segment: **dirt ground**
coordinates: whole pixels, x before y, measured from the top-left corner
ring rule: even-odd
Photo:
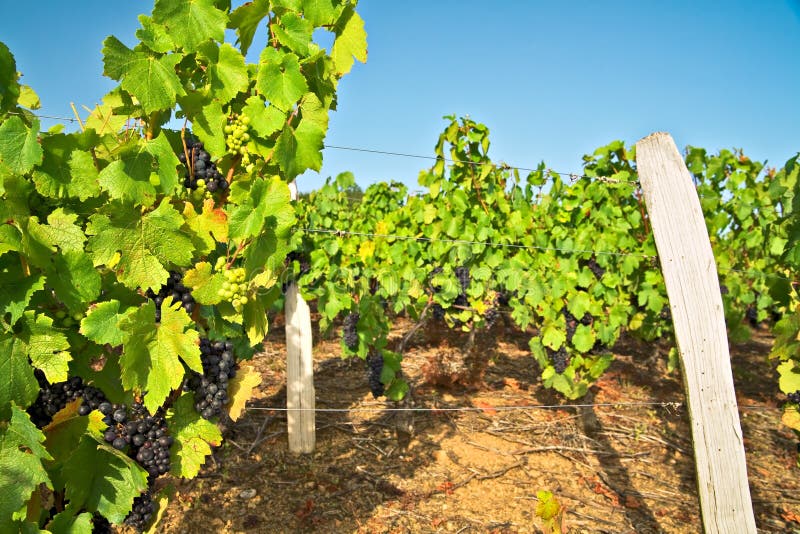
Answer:
[[[245,416],[225,429],[225,444],[216,451],[196,480],[180,482],[157,531],[168,533],[244,532],[401,533],[409,532],[542,533],[542,521],[535,514],[538,490],[550,490],[564,507],[564,533],[701,533],[689,422],[683,406],[649,406],[645,404],[683,401],[680,373],[666,373],[666,346],[623,339],[614,349],[616,360],[593,389],[593,402],[609,406],[573,407],[539,384],[538,369],[526,347],[529,336],[500,325],[479,339],[474,352],[488,362],[478,387],[430,385],[431,362],[451,357],[467,338],[432,325],[415,333],[406,347],[404,371],[413,387],[414,407],[473,407],[474,411],[386,412],[395,404],[373,399],[367,386],[363,360],[341,360],[337,331],[315,345],[315,383],[318,408],[370,408],[374,411],[317,412],[316,452],[308,456],[288,453],[285,413],[267,408],[285,406],[285,361],[282,325],[276,324],[254,364],[264,379]],[[796,439],[781,424],[775,374],[766,360],[772,340],[763,332],[755,332],[752,341],[731,348],[756,519],[760,532],[800,533],[800,507]],[[553,409],[495,410],[495,406],[564,405]],[[401,319],[397,321],[393,339],[397,343],[413,325]],[[637,406],[620,406],[613,403],[643,403]]]

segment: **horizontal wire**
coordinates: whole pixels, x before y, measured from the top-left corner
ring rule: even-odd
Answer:
[[[31,112],[30,114],[38,118],[44,118],[57,120],[61,120],[73,122],[79,122],[77,118],[71,117],[63,117],[44,114],[40,114]],[[9,111],[8,114],[12,115],[21,116],[25,116],[25,114],[17,112]]]

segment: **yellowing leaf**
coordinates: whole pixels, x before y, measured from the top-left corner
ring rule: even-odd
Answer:
[[[253,391],[262,381],[260,374],[251,366],[244,366],[239,369],[236,375],[229,383],[229,396],[230,402],[228,406],[228,411],[230,418],[234,421],[238,420],[244,410],[247,401],[253,397]]]

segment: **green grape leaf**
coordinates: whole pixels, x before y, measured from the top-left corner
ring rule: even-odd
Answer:
[[[215,99],[224,104],[232,99],[240,92],[247,90],[249,83],[249,79],[245,63],[245,59],[240,52],[228,43],[223,43],[218,50],[217,55],[210,64],[207,72]]]
[[[571,298],[568,304],[568,309],[571,314],[579,320],[583,317],[586,312],[590,310],[591,305],[591,301],[588,293],[581,291],[579,291]]]
[[[163,131],[155,139],[149,140],[138,139],[128,144],[121,152],[118,160],[114,161],[101,171],[99,178],[100,185],[109,192],[111,198],[139,202],[147,206],[151,205],[155,199],[156,189],[151,182],[151,175],[157,168],[158,182],[158,189],[165,194],[169,194],[173,192],[178,184],[176,167],[180,164]]]
[[[184,393],[167,412],[167,420],[174,442],[171,448],[172,467],[171,471],[173,475],[185,478],[193,478],[197,475],[207,456],[211,454],[211,446],[219,446],[222,441],[222,436],[218,427],[213,423],[202,418],[194,409],[194,398],[192,393]]]
[[[40,274],[33,274],[30,276],[24,276],[20,269],[9,268],[0,261],[0,310],[3,316],[10,314],[9,324],[14,325],[22,316],[25,309],[27,308],[34,293],[43,289],[45,282],[45,277]]]
[[[217,100],[204,104],[197,113],[192,116],[193,133],[203,142],[207,151],[213,154],[224,154],[226,150],[224,128],[227,123],[227,116],[223,113],[222,106]]]
[[[299,59],[295,54],[283,52],[271,47],[265,47],[259,59],[259,67],[256,82],[256,89],[273,105],[287,112],[308,90],[307,82],[300,69]]]
[[[23,328],[18,337],[33,365],[43,371],[48,382],[53,383],[66,381],[68,372],[68,362],[72,359],[69,351],[70,345],[66,336],[53,327],[53,319],[43,314],[36,316],[33,310],[25,311]]]
[[[155,52],[160,53],[166,53],[173,49],[174,44],[166,27],[153,21],[151,17],[142,14],[137,17],[142,27],[136,31],[136,37],[146,46]]]
[[[231,188],[231,198],[240,204],[233,207],[229,214],[229,229],[230,237],[234,239],[258,236],[264,229],[265,225],[275,228],[277,232],[281,229],[294,223],[294,210],[291,204],[289,189],[286,183],[277,176],[269,180],[258,178],[253,181],[249,191],[240,187],[235,181]]]
[[[43,151],[37,140],[39,125],[38,120],[34,120],[31,128],[27,127],[19,116],[12,116],[0,124],[0,164],[4,165],[10,169],[12,173],[25,174],[31,171],[35,165],[41,162],[43,157]]]
[[[39,392],[39,386],[34,374],[34,369],[29,363],[27,346],[19,337],[9,333],[2,333],[0,337],[0,374],[3,378],[0,382],[0,420],[8,420],[11,414],[10,409],[12,402],[26,408],[34,402]]]
[[[251,119],[250,128],[253,131],[260,137],[266,139],[275,132],[282,128],[286,121],[286,112],[281,110],[274,106],[266,105],[262,97],[254,95],[248,98],[242,112]]]
[[[128,390],[140,390],[144,392],[143,404],[152,414],[161,406],[172,391],[180,387],[184,376],[184,369],[181,360],[187,364],[190,369],[202,373],[202,364],[200,359],[199,338],[197,331],[190,328],[191,319],[181,307],[179,302],[174,302],[169,295],[163,302],[161,308],[161,322],[154,327],[152,323],[155,312],[155,304],[151,301],[128,315],[120,321],[120,327],[124,333],[123,352],[120,359],[123,385]]]
[[[58,468],[53,470],[54,475],[53,482],[58,487],[64,486],[65,481],[61,476],[60,469],[67,461],[84,436],[88,433],[94,436],[99,437],[107,426],[102,420],[104,416],[99,411],[95,410],[87,416],[78,416],[78,409],[82,401],[76,400],[69,403],[61,410],[55,414],[52,420],[44,429],[46,439],[45,444]]]
[[[297,14],[289,12],[282,15],[279,20],[279,23],[271,25],[271,28],[279,42],[301,56],[307,56],[309,52],[309,44],[312,40],[312,33],[314,28],[311,22],[298,16]]]
[[[187,224],[194,234],[194,239],[196,252],[201,255],[208,255],[216,249],[217,243],[224,243],[228,241],[228,226],[227,215],[223,209],[215,207],[214,199],[205,199],[203,205],[203,209],[201,214],[197,214],[192,204],[186,201],[183,214]]]
[[[352,5],[348,5],[343,11],[335,25],[336,38],[332,47],[331,54],[337,74],[344,75],[350,71],[355,59],[363,63],[367,61],[367,50],[366,33],[364,29],[364,22]]]
[[[85,512],[75,515],[76,510],[74,506],[68,505],[63,511],[55,515],[51,521],[46,526],[48,532],[55,534],[92,534],[93,530],[92,513]]]
[[[104,41],[102,50],[104,66],[104,74],[115,80],[121,81],[121,87],[139,100],[146,114],[173,107],[178,96],[184,94],[184,89],[175,71],[175,66],[183,57],[177,54],[171,54],[159,58],[137,51],[129,49],[115,37],[111,36]],[[170,30],[170,34],[175,38],[176,34]],[[180,2],[183,6],[195,4],[187,4]]]
[[[48,236],[48,241],[59,247],[63,252],[83,252],[86,237],[80,226],[75,224],[79,217],[75,214],[65,212],[62,208],[58,208],[50,213],[47,218],[47,226],[42,227],[42,231]]]
[[[121,303],[116,300],[111,300],[93,305],[88,311],[85,317],[81,320],[80,331],[85,337],[100,345],[107,344],[114,346],[122,345],[124,338],[124,333],[119,326],[119,322],[132,310],[128,310],[124,313],[120,313],[120,309]]]
[[[110,214],[93,214],[87,227],[87,234],[91,236],[88,245],[95,265],[108,265],[113,262],[116,253],[120,254],[118,266],[119,279],[126,287],[159,290],[163,282],[167,279],[168,273],[163,265],[171,263],[180,266],[190,265],[192,255],[192,241],[181,229],[184,219],[170,204],[165,198],[156,209],[143,216],[136,210],[130,207],[119,205],[111,205]]]
[[[242,310],[243,322],[248,339],[251,345],[255,345],[263,342],[268,332],[268,326],[267,311],[274,300],[270,291],[263,295],[256,295],[249,299],[248,303],[244,305]]]
[[[213,305],[218,303],[223,300],[218,294],[221,289],[225,279],[221,272],[213,273],[211,264],[206,262],[201,262],[196,264],[194,268],[187,271],[184,276],[183,283],[192,290],[192,297],[199,303],[205,305]]]
[[[20,86],[18,82],[19,75],[17,69],[14,57],[7,46],[0,41],[0,111],[6,111],[12,109],[16,104],[20,95]]]
[[[544,328],[542,330],[542,343],[546,346],[554,350],[558,350],[566,341],[566,336],[562,329],[550,322],[545,324]]]
[[[576,329],[571,342],[575,349],[582,353],[588,352],[593,347],[596,340],[595,335],[590,326],[579,324]]]
[[[55,255],[52,269],[48,274],[48,281],[55,291],[57,296],[70,310],[77,311],[83,310],[89,302],[93,301],[99,296],[101,288],[101,279],[100,275],[93,265],[90,257],[82,251],[69,251]]]
[[[304,17],[315,27],[331,24],[334,22],[335,12],[331,0],[303,0],[302,7]]]
[[[9,422],[0,422],[0,531],[5,532],[17,531],[12,527],[12,515],[25,505],[35,490],[42,484],[53,487],[43,464],[43,460],[50,460],[51,456],[43,446],[44,436],[31,421],[27,414],[15,405],[11,405],[11,416]]]
[[[66,489],[65,496],[72,506],[83,508],[90,512],[97,512],[109,519],[113,523],[119,524],[123,521],[132,508],[134,499],[147,488],[147,473],[135,461],[124,454],[106,445],[100,445],[96,438],[85,435],[68,459],[64,464],[62,471]]]
[[[286,127],[278,138],[275,147],[275,155],[279,165],[286,175],[287,179],[291,180],[308,169],[319,170],[322,164],[322,148],[328,125],[328,117],[327,112],[314,94],[310,93],[304,97],[300,107],[302,118],[297,128]]]
[[[778,366],[777,370],[779,374],[779,386],[781,391],[788,394],[800,391],[800,367],[798,367],[794,361],[789,360],[783,362]]]
[[[257,28],[260,23],[270,12],[270,4],[269,0],[254,0],[243,4],[232,12],[229,17],[228,28],[235,29],[237,36],[237,44],[239,44],[242,54],[246,55],[252,43]]]
[[[190,2],[183,0],[157,0],[152,14],[155,22],[163,25],[175,44],[183,48],[186,53],[195,51],[202,42],[212,39],[220,42],[224,40],[224,33],[227,21],[227,17],[225,13],[214,6],[213,0],[194,0]]]
[[[397,401],[401,400],[405,397],[408,392],[410,388],[408,384],[405,380],[399,379],[395,379],[388,387],[385,392],[386,398],[393,401]]]
[[[84,200],[99,194],[98,173],[90,153],[79,149],[77,139],[73,136],[56,134],[44,137],[41,142],[44,153],[43,163],[34,170],[33,178],[37,191],[45,197],[56,198],[72,197]]]

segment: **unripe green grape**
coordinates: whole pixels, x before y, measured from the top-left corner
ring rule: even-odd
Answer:
[[[65,318],[68,316],[67,315],[66,311],[62,310],[59,310],[55,312],[55,317],[60,320]]]
[[[244,305],[247,304],[249,300],[247,296],[246,295],[242,295],[239,299],[239,300],[243,306]]]

